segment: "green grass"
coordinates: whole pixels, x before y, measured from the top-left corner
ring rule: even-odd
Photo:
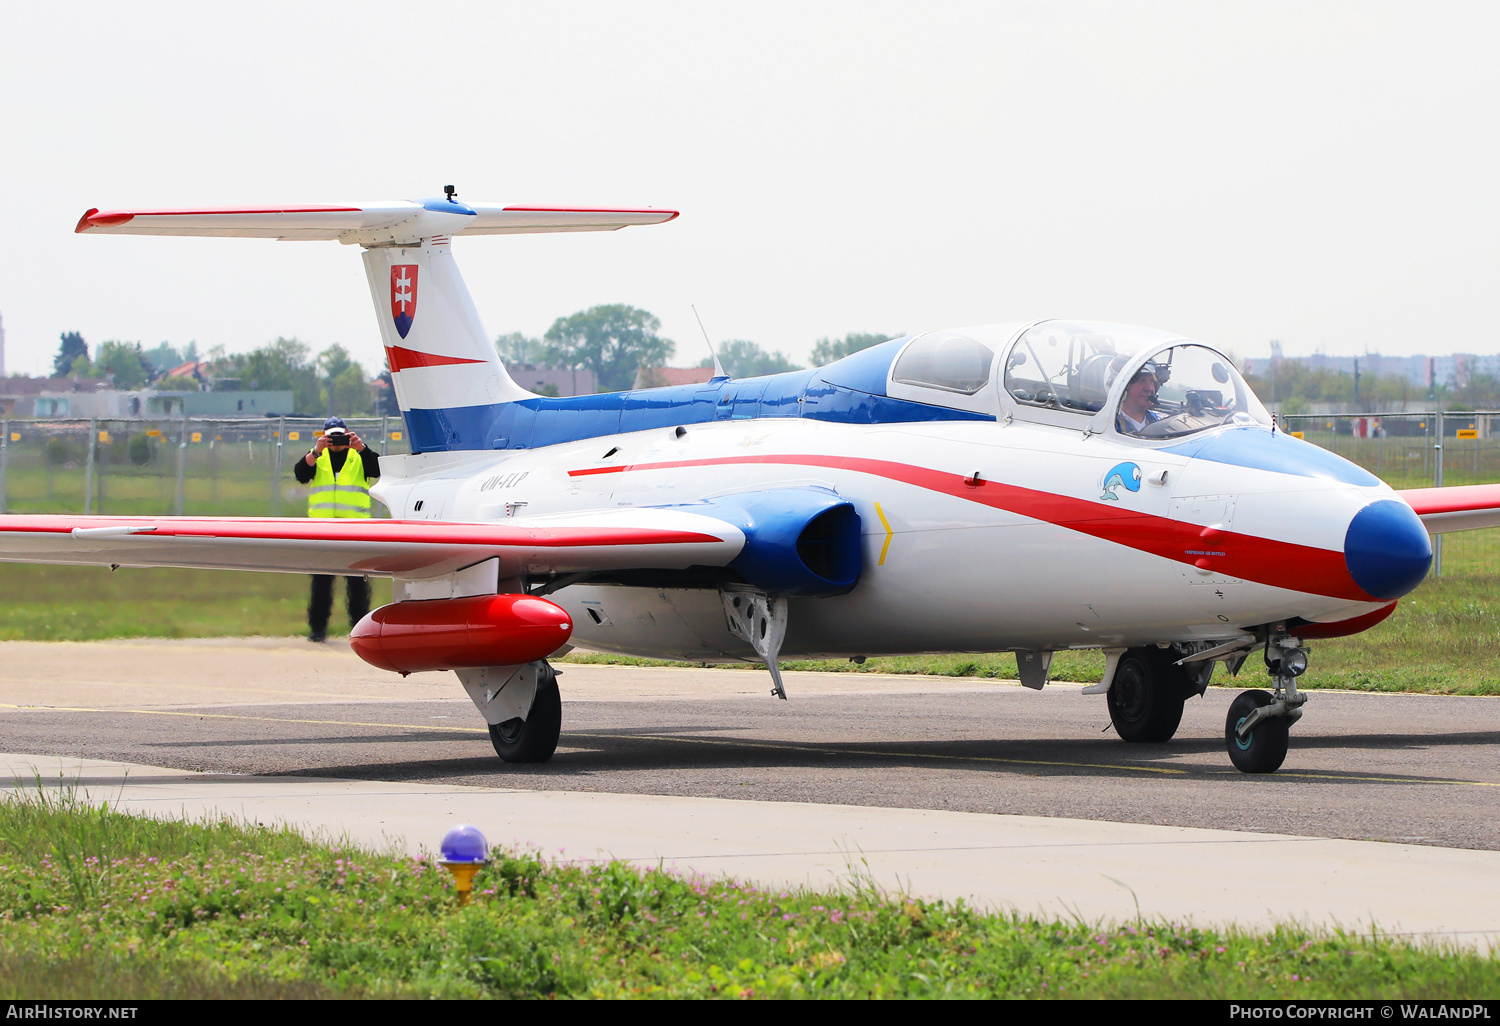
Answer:
[[[212,637],[238,635],[286,636],[307,633],[306,610],[310,584],[308,576],[287,574],[168,569],[141,569],[10,564],[0,564],[0,593],[7,597],[0,605],[0,640],[85,641],[140,637]],[[336,633],[347,628],[342,604],[344,585],[336,587],[336,607],[330,626]],[[391,583],[373,579],[373,599],[376,604],[391,601]]]
[[[530,853],[499,851],[477,879],[474,903],[459,909],[447,873],[432,862],[309,841],[287,830],[219,821],[186,824],[133,817],[81,802],[66,790],[0,802],[0,999],[355,997],[901,997],[1500,998],[1500,957],[1288,926],[1265,933],[1200,930],[1184,924],[1140,921],[1122,926],[975,911],[967,906],[885,895],[853,873],[843,892],[781,891],[621,865],[580,866],[549,863]]]
[[[186,514],[272,516],[272,496],[278,491],[281,497],[280,516],[305,516],[307,499],[294,480],[289,459],[273,493],[271,474],[273,468],[262,451],[258,462],[248,463],[237,453],[211,463],[198,452],[184,476],[184,509]],[[115,515],[159,515],[176,509],[176,464],[166,459],[144,467],[102,463],[97,465],[92,512]],[[77,465],[52,466],[37,460],[7,467],[5,495],[7,511],[23,513],[82,513],[85,505],[85,471]]]

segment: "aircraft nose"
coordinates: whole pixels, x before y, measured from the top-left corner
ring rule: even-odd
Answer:
[[[1370,595],[1380,599],[1395,599],[1414,589],[1427,574],[1432,558],[1431,540],[1418,516],[1406,503],[1385,498],[1367,505],[1354,516],[1347,530],[1344,548],[1347,567],[1355,582]]]

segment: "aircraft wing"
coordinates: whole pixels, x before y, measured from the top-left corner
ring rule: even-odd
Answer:
[[[1405,490],[1397,493],[1416,511],[1430,535],[1500,526],[1500,484],[1477,485]]]
[[[726,565],[744,549],[746,537],[739,527],[714,517],[680,510],[631,508],[517,518],[498,523],[478,523],[373,519],[0,515],[0,561],[145,567],[157,566],[423,578],[450,573],[494,556],[500,559],[502,576],[624,569],[670,569]]]

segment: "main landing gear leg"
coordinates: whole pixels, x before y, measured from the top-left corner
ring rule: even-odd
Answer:
[[[720,592],[728,627],[733,634],[748,642],[766,664],[773,681],[772,695],[783,700],[787,698],[778,662],[779,651],[784,640],[788,621],[787,600],[783,598],[772,598],[757,590],[738,585],[725,585]]]
[[[554,753],[560,737],[561,705],[556,672],[545,659],[525,665],[459,669],[458,676],[488,724],[492,744],[498,756],[507,763],[539,763],[548,761]]]
[[[1270,639],[1266,649],[1265,660],[1274,685],[1274,693],[1257,690],[1244,691],[1232,704],[1226,719],[1226,744],[1232,762],[1237,769],[1247,773],[1271,773],[1280,768],[1288,751],[1289,729],[1302,715],[1307,696],[1296,688],[1296,679],[1307,669],[1307,653],[1298,638],[1283,636]]]

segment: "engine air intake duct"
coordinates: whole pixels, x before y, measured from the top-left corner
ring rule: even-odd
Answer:
[[[730,565],[745,581],[774,596],[826,597],[846,593],[856,585],[862,572],[861,520],[853,505],[833,492],[816,488],[799,488],[719,496],[690,507],[734,523],[744,531],[747,543]]]
[[[566,644],[572,632],[571,616],[562,608],[543,598],[517,594],[499,594],[462,598],[395,602],[381,607],[363,617],[351,632],[350,643],[355,653],[370,665],[400,673],[492,666],[520,665],[543,659]]]

